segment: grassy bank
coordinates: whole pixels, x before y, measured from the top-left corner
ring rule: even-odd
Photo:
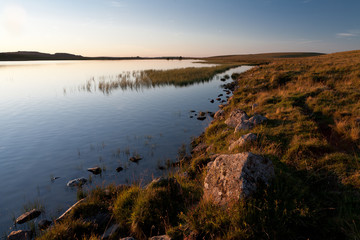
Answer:
[[[245,110],[249,115],[258,113],[266,116],[270,120],[264,125],[260,125],[250,130],[258,136],[258,141],[230,151],[228,150],[229,144],[249,131],[241,131],[234,134],[234,129],[226,125],[223,120],[217,119],[206,129],[205,133],[193,142],[194,147],[200,143],[207,145],[189,158],[182,152],[179,157],[179,168],[166,179],[153,182],[145,188],[136,185],[128,186],[110,186],[104,189],[98,188],[89,193],[86,201],[80,204],[64,219],[42,234],[38,239],[99,239],[112,223],[117,223],[119,228],[113,238],[132,236],[142,239],[166,233],[174,239],[276,239],[360,239],[360,198],[359,194],[360,182],[360,100],[360,50],[305,58],[287,59],[273,59],[269,64],[261,65],[240,75],[237,81],[237,88],[229,105],[224,108],[225,118],[235,109]],[[254,195],[245,201],[241,200],[230,204],[226,207],[221,207],[202,197],[203,180],[206,173],[206,164],[212,160],[214,154],[243,152],[248,151],[270,158],[275,166],[275,177],[270,185],[260,187]],[[90,222],[89,217],[102,213],[112,217],[104,224]],[[166,74],[156,73],[164,79],[169,79]]]

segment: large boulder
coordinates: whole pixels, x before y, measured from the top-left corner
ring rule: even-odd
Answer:
[[[233,154],[228,155],[224,154],[217,157],[214,162],[210,162],[208,165],[208,170],[204,182],[204,196],[213,199],[214,202],[221,205],[225,205],[230,201],[238,200],[240,198],[246,198],[256,191],[259,183],[269,184],[270,180],[274,175],[274,168],[271,161],[258,155],[248,152],[243,153]]]
[[[238,124],[245,121],[249,119],[249,118],[245,111],[244,111],[240,109],[235,109],[237,110],[232,111],[228,119],[225,120],[225,124],[226,124],[231,127],[235,128]]]
[[[242,136],[236,141],[231,144],[228,149],[231,151],[238,147],[241,147],[250,142],[256,141],[257,137],[256,135],[252,133],[248,133],[248,134]]]
[[[19,230],[17,231],[13,231],[8,235],[7,239],[10,240],[31,240],[32,238],[32,232],[30,231]]]
[[[39,215],[40,217],[41,211],[34,209],[32,209],[32,210],[25,213],[20,216],[16,219],[16,224],[22,224],[33,219],[38,217]]]

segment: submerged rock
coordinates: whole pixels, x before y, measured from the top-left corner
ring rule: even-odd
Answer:
[[[136,163],[141,160],[142,160],[142,157],[138,156],[133,156],[132,158],[131,156],[129,160]]]
[[[204,182],[204,196],[213,199],[216,204],[224,205],[231,201],[235,201],[241,198],[245,198],[249,196],[257,190],[257,184],[262,183],[268,184],[274,175],[274,168],[271,161],[258,155],[248,152],[243,153],[233,154],[228,155],[224,154],[219,156],[212,162],[208,163],[208,170]]]
[[[81,186],[87,182],[87,179],[86,179],[82,177],[80,178],[74,179],[68,182],[67,185],[68,187]]]
[[[257,137],[256,135],[252,133],[248,133],[248,134],[242,136],[236,141],[231,144],[228,149],[231,151],[238,147],[244,146],[246,144],[253,141],[256,141]]]
[[[214,103],[214,99],[211,99],[210,102],[213,103]]]
[[[122,171],[123,169],[123,167],[117,167],[116,170],[118,172]]]
[[[92,168],[88,168],[87,171],[91,172],[96,175],[100,174],[102,171],[103,170],[99,167],[94,167]]]
[[[40,217],[41,211],[34,209],[32,209],[32,210],[25,213],[20,216],[16,219],[16,224],[22,224],[33,219],[38,217],[39,215]]]
[[[198,115],[197,120],[201,120],[202,121],[206,119],[206,116],[199,116]]]
[[[209,110],[208,115],[209,113],[210,117],[214,118],[215,113],[214,112],[210,112]]]
[[[199,114],[199,116],[205,116],[207,114],[204,112],[200,111]]]
[[[32,238],[32,232],[30,231],[19,230],[17,231],[13,231],[8,235],[7,239],[10,240],[31,240]]]

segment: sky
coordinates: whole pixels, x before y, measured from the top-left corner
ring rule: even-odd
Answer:
[[[220,55],[274,52],[305,51],[328,53],[360,49],[360,0],[0,0],[0,52],[27,51],[35,51],[51,53],[64,52],[89,56],[184,56],[199,57]]]

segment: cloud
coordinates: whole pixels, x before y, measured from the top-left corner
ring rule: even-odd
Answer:
[[[340,33],[338,33],[335,35],[339,38],[351,38],[358,37],[360,33],[360,31],[358,30],[353,30],[349,31]]]
[[[358,35],[351,33],[350,33],[337,33],[337,36],[340,37],[353,37]]]

